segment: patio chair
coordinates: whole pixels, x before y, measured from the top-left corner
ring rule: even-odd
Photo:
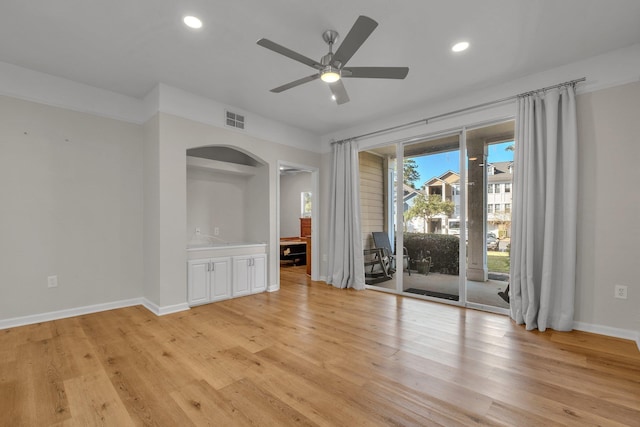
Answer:
[[[390,242],[388,234],[385,232],[372,232],[372,235],[374,242],[375,247],[383,249],[384,256],[388,257],[391,261],[391,265],[395,271],[396,265],[396,260],[397,254],[392,248]],[[411,275],[410,264],[410,258],[406,247],[404,247],[402,257],[407,263],[407,269],[409,276]]]
[[[365,276],[365,283],[369,285],[374,284],[392,279],[394,271],[391,267],[391,260],[384,254],[384,250],[381,248],[374,248],[372,249],[364,249],[363,254],[364,254]]]

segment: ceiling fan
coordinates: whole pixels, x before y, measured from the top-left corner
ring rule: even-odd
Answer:
[[[271,92],[279,93],[319,78],[329,84],[333,99],[340,105],[350,101],[341,78],[370,78],[403,79],[408,75],[409,67],[346,67],[347,63],[378,25],[377,21],[365,16],[359,16],[351,29],[334,54],[333,46],[339,36],[338,32],[331,30],[325,31],[322,36],[324,40],[329,46],[329,53],[323,56],[319,62],[305,56],[264,38],[258,40],[257,44],[289,58],[314,68],[318,71],[313,74],[272,89]]]

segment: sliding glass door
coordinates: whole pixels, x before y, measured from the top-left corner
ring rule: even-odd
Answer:
[[[414,140],[368,150],[360,155],[363,242],[368,258],[366,273],[368,284],[376,289],[506,313],[508,305],[504,297],[509,278],[510,197],[512,188],[509,180],[512,172],[513,120]]]

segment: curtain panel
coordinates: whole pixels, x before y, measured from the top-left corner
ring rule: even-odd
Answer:
[[[327,283],[339,288],[345,288],[364,289],[364,261],[362,244],[359,187],[359,172],[357,143],[353,141],[332,144],[329,219],[329,234]]]
[[[547,327],[564,332],[573,328],[576,264],[577,194],[578,177],[577,172],[577,152],[578,148],[575,94],[574,87],[570,85],[540,93],[529,94],[518,98],[516,121],[516,133],[514,167],[514,196],[512,216],[511,263],[511,317],[519,324],[524,324],[527,330],[537,329],[543,332]]]

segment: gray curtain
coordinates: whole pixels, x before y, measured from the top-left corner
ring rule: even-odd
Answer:
[[[573,326],[576,260],[577,186],[577,129],[575,95],[574,86],[565,86],[544,92],[519,97],[516,121],[516,134],[514,168],[514,195],[512,217],[511,260],[511,317],[519,324],[525,324],[528,330],[537,329],[541,331],[550,328],[561,331],[571,330]]]
[[[359,189],[359,168],[357,144],[354,140],[341,143],[336,143],[332,145],[330,193],[328,264],[327,283],[339,288],[345,288],[364,289],[364,264],[362,243]]]

